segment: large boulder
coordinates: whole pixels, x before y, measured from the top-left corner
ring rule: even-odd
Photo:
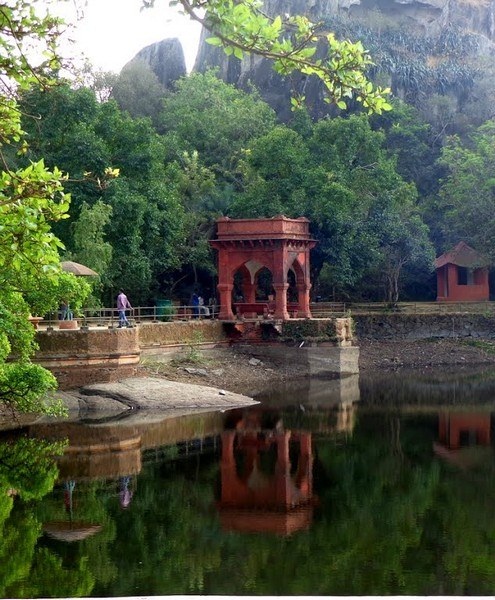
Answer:
[[[160,82],[165,88],[169,88],[181,77],[186,76],[186,66],[183,49],[180,41],[176,38],[170,38],[147,46],[138,52],[136,56],[124,67],[124,69],[131,63],[135,61],[141,61],[148,65]]]

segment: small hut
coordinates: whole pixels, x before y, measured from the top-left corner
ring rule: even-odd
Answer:
[[[461,241],[452,249],[438,257],[435,261],[435,265],[437,276],[437,302],[461,302],[466,301],[477,302],[489,300],[488,260],[464,242]]]

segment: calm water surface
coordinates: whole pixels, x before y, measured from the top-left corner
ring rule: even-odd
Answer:
[[[342,381],[314,381],[263,395],[259,406],[235,411],[172,416],[167,420],[141,414],[82,422],[39,424],[0,434],[0,598],[197,594],[240,595],[491,595],[495,593],[495,470],[494,449],[495,373],[467,373],[439,376],[350,377]]]

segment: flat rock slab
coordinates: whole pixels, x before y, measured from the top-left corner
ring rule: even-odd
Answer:
[[[86,405],[86,409],[98,410],[99,404],[103,408],[108,409],[110,403],[115,409],[115,403],[120,404],[121,408],[154,410],[189,409],[226,409],[259,404],[250,397],[219,389],[205,386],[175,382],[159,378],[136,377],[110,383],[92,384],[84,387],[74,394],[76,401],[80,404],[82,400]]]

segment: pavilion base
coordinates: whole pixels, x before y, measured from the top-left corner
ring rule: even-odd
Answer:
[[[236,349],[241,352],[246,352],[261,359],[266,358],[280,365],[293,367],[295,373],[299,371],[312,377],[319,377],[349,375],[359,373],[359,346],[333,346],[325,343],[299,346],[288,346],[284,342],[267,344],[237,344]]]
[[[233,322],[224,322],[223,326],[227,336],[238,348],[246,345],[246,352],[270,359],[274,362],[313,377],[318,377],[347,375],[359,373],[359,349],[354,342],[352,318],[348,317],[335,317],[323,319],[306,319],[283,321],[258,320]]]

